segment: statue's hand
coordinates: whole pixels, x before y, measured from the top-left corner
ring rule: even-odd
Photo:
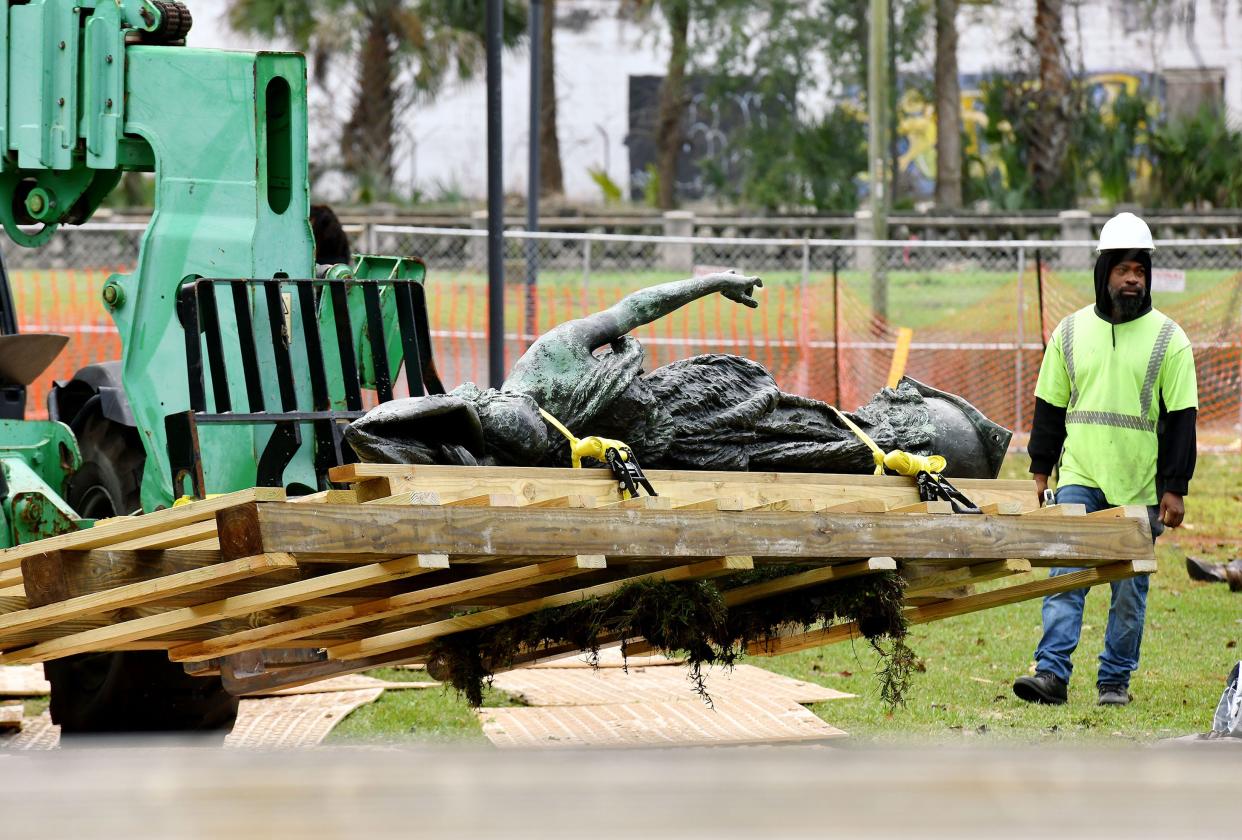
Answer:
[[[727,298],[751,308],[758,308],[758,301],[751,295],[756,287],[762,287],[762,280],[758,277],[744,276],[732,271],[715,275],[722,283],[721,294]]]

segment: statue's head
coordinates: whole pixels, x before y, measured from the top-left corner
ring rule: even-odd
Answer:
[[[549,447],[548,430],[533,400],[523,395],[481,389],[467,382],[450,393],[396,400],[381,404],[345,429],[345,439],[363,461],[381,463],[474,465],[479,463],[539,464]]]
[[[928,411],[931,433],[930,448],[933,453],[943,455],[949,464],[945,474],[955,477],[995,479],[998,475],[1013,432],[989,419],[971,404],[959,396],[938,390],[908,377],[903,377],[902,383],[909,383],[919,392]]]

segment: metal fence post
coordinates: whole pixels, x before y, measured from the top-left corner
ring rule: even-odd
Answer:
[[[834,403],[839,406],[842,404],[841,379],[841,352],[842,348],[840,331],[841,311],[841,300],[838,265],[839,261],[839,253],[834,249],[832,257],[833,325],[834,386],[835,385]]]
[[[804,239],[802,245],[801,269],[799,284],[799,298],[798,337],[797,341],[799,354],[796,390],[800,394],[809,394],[810,374],[810,320],[811,316],[808,298],[809,288],[809,276],[810,246],[809,241]]]
[[[580,297],[580,306],[581,308],[580,317],[584,317],[590,311],[589,306],[589,286],[591,271],[591,240],[585,237],[582,242],[582,277]]]
[[[1035,252],[1036,267],[1037,299],[1039,322],[1039,332],[1041,345],[1046,349],[1045,307],[1043,275],[1043,270],[1042,249],[1037,248]]]
[[[1014,429],[1015,435],[1021,434],[1023,429],[1024,385],[1024,378],[1023,359],[1025,340],[1025,300],[1024,283],[1025,261],[1025,248],[1019,248],[1018,254],[1017,279],[1017,323],[1016,334],[1017,344],[1015,352],[1015,414]]]

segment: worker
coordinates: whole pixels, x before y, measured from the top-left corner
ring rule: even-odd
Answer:
[[[1038,378],[1029,453],[1037,494],[1043,500],[1054,465],[1059,468],[1056,504],[1083,504],[1088,512],[1121,505],[1146,504],[1153,537],[1180,525],[1196,456],[1197,385],[1192,349],[1186,334],[1173,320],[1152,307],[1150,282],[1153,239],[1146,223],[1130,212],[1110,218],[1101,231],[1094,274],[1096,302],[1062,319],[1049,342]],[[1043,635],[1035,653],[1035,675],[1017,678],[1012,689],[1025,702],[1065,704],[1072,670],[1071,657],[1079,641],[1087,588],[1047,596],[1042,606]],[[1097,679],[1099,705],[1127,705],[1132,699],[1128,685],[1138,665],[1149,580],[1145,574],[1111,583],[1111,602]],[[1051,576],[1074,572],[1074,568],[1053,568]]]

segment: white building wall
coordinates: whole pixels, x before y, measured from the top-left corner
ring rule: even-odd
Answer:
[[[616,17],[617,0],[558,0],[558,20],[594,18],[582,28],[560,27],[556,36],[556,72],[560,142],[566,194],[575,201],[598,201],[602,196],[587,171],[603,167],[613,181],[625,188],[628,181],[628,88],[630,75],[662,75],[669,45],[660,21],[646,28]],[[1173,18],[1149,29],[1135,19],[1137,3],[1121,1],[1066,3],[1068,50],[1076,64],[1080,57],[1087,73],[1126,71],[1137,73],[1200,67],[1224,69],[1226,103],[1233,114],[1242,114],[1242,52],[1234,46],[1242,41],[1242,3],[1219,0],[1182,0],[1174,5]],[[449,192],[482,197],[486,188],[486,122],[484,76],[482,69],[472,82],[448,82],[434,102],[414,105],[405,115],[398,147],[396,189],[410,194],[417,187],[428,200]],[[959,16],[959,70],[965,76],[1015,68],[1019,53],[1009,37],[1019,23],[1030,33],[1034,0],[978,6],[963,4]],[[524,49],[505,52],[503,82],[504,183],[508,192],[525,195],[529,92],[528,55]],[[353,81],[345,66],[338,66],[328,80],[311,84],[312,149],[333,155],[337,128],[332,121],[347,119]],[[255,49],[268,45],[232,32],[224,21],[228,0],[189,0],[196,21],[189,40],[191,46]],[[930,73],[930,42],[928,55],[908,70]]]

